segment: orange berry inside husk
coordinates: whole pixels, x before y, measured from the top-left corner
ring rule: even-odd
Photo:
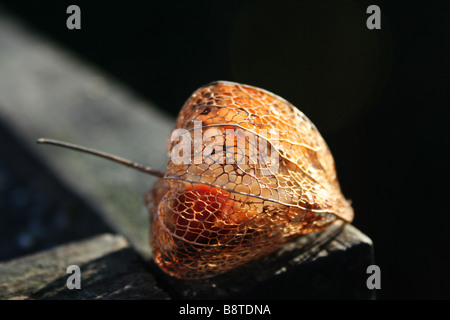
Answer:
[[[182,193],[178,195],[173,204],[173,214],[171,218],[171,222],[175,229],[174,234],[182,239],[199,244],[217,244],[227,234],[236,227],[240,220],[235,212],[235,201],[230,198],[230,193],[222,189],[203,184],[193,184]]]

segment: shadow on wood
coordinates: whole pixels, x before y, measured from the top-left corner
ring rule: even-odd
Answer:
[[[167,276],[152,262],[152,266],[161,286],[175,299],[293,299],[375,299],[375,292],[366,288],[367,267],[373,263],[373,253],[371,240],[351,225],[337,222],[322,232],[301,236],[269,255],[257,260],[248,263],[227,273],[211,278],[196,280],[182,280]]]

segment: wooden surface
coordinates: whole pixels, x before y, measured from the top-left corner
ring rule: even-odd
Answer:
[[[166,299],[296,299],[375,299],[375,292],[365,287],[367,266],[373,263],[372,241],[350,225],[337,225],[324,232],[300,238],[270,255],[242,266],[225,274],[213,278],[198,280],[179,280],[165,275],[150,261],[144,261],[129,245],[123,237],[106,234],[17,259],[0,264],[0,299],[149,299],[153,300]],[[69,276],[66,271],[69,265],[79,265],[81,272],[81,289],[67,289],[66,282]]]
[[[88,201],[109,225],[122,234],[143,254],[150,256],[147,238],[148,218],[143,199],[145,193],[153,183],[155,178],[98,158],[76,152],[35,144],[36,139],[40,137],[54,138],[84,145],[118,155],[160,169],[165,169],[167,161],[166,141],[174,125],[174,119],[168,117],[147,102],[100,70],[77,58],[19,22],[0,9],[0,119],[7,123],[20,138],[23,145],[39,156],[68,188]]]
[[[105,234],[87,240],[66,245],[50,250],[17,259],[4,263],[0,263],[0,299],[169,299],[168,295],[157,286],[154,278],[148,271],[144,262],[129,246],[124,237]],[[67,289],[66,282],[70,274],[66,273],[69,265],[76,265],[80,267],[81,275],[81,289]]]

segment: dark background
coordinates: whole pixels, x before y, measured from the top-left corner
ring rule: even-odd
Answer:
[[[371,237],[374,243],[376,262],[382,270],[382,289],[377,293],[380,299],[450,298],[450,247],[449,172],[448,114],[450,37],[449,2],[379,1],[342,0],[338,1],[162,1],[155,2],[47,1],[22,2],[3,0],[0,3],[36,30],[122,81],[174,117],[190,94],[200,86],[215,80],[230,80],[261,87],[282,96],[294,104],[316,124],[332,150],[344,194],[353,201],[356,215],[354,225]],[[368,30],[366,26],[366,8],[371,4],[379,4],[382,14],[382,30]],[[82,30],[67,30],[66,25],[66,9],[72,3],[81,7]]]

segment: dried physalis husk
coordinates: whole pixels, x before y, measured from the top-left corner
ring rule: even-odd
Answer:
[[[60,146],[96,155],[160,178],[145,197],[151,216],[151,239],[155,262],[167,273],[175,277],[189,279],[208,277],[223,273],[235,267],[274,251],[282,244],[300,235],[323,230],[337,220],[350,223],[353,218],[353,209],[341,192],[335,170],[334,160],[325,142],[316,128],[305,115],[284,99],[262,89],[242,84],[220,81],[200,88],[188,99],[181,111],[169,142],[170,159],[165,173],[111,154],[58,140],[40,138],[37,142]]]
[[[186,279],[203,278],[220,274],[273,251],[281,245],[299,235],[323,230],[337,219],[351,222],[353,218],[353,209],[342,193],[337,179],[333,157],[324,140],[312,122],[289,102],[263,89],[236,83],[219,81],[205,86],[193,93],[181,110],[169,143],[169,153],[171,157],[164,176],[147,195],[146,199],[151,215],[151,240],[155,262],[169,275]]]

